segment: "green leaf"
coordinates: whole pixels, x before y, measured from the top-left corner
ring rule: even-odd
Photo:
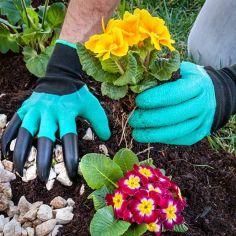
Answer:
[[[143,161],[139,162],[139,165],[151,166],[151,167],[156,168],[154,164],[153,165],[154,162],[152,158],[148,158],[150,159],[147,159]]]
[[[91,154],[86,154],[82,159],[80,163],[80,166],[82,174],[88,185],[93,189],[98,189],[105,185],[106,186],[110,188],[112,188],[117,187],[116,183],[119,179],[123,177],[123,175],[122,171],[119,166],[108,157],[102,154],[90,153]]]
[[[106,60],[102,60],[100,61],[102,66],[102,69],[105,71],[113,74],[120,73],[119,67],[118,66],[115,61],[111,58],[110,58]]]
[[[114,74],[107,72],[102,69],[102,67],[101,63],[98,58],[97,58],[91,53],[80,43],[78,43],[77,46],[77,52],[79,56],[83,69],[88,75],[93,77],[96,81],[103,82],[107,82],[111,83],[116,80],[119,76],[119,74]]]
[[[46,69],[48,62],[53,50],[53,48],[54,47],[50,46],[46,48],[45,51],[40,54],[36,54],[38,53],[33,49],[29,47],[24,47],[23,50],[24,60],[26,64],[27,69],[33,74],[38,77],[42,77],[45,75]]]
[[[136,59],[132,53],[129,53],[127,59],[128,60],[127,67],[125,69],[125,73],[119,77],[115,82],[114,80],[114,85],[121,86],[127,85],[130,84],[136,84],[137,65],[137,63]]]
[[[141,225],[135,224],[133,224],[129,227],[128,231],[127,231],[122,235],[125,236],[140,236],[144,234],[147,230],[147,228],[145,224],[139,224]]]
[[[39,17],[35,10],[31,7],[27,8],[26,7],[27,14],[30,20],[30,22],[35,26],[33,27],[39,28]],[[28,19],[27,21],[27,17],[24,11],[22,14],[22,18],[23,22],[27,25]]]
[[[95,214],[90,224],[90,230],[91,236],[118,236],[123,235],[123,233],[127,231],[130,225],[130,223],[120,220],[115,219],[113,210],[111,206],[107,206],[103,208],[98,210]]]
[[[157,54],[155,51],[152,55],[150,61],[149,70],[150,68],[151,73],[157,80],[161,81],[165,81],[171,79],[172,73],[178,70],[180,66],[180,55],[178,51],[175,51],[171,53],[171,57],[169,58],[158,58]]]
[[[16,35],[10,33],[7,27],[3,25],[0,24],[0,52],[2,53],[6,53],[10,50],[12,50],[14,52],[19,52],[19,47],[16,41]]]
[[[19,0],[0,0],[0,14],[6,16],[9,22],[10,23],[14,25],[21,19],[22,9],[21,1]],[[31,2],[31,0],[25,0],[26,4],[26,6],[30,6]]]
[[[155,77],[154,77],[149,74],[146,74],[142,77],[144,77],[144,79],[140,81],[137,85],[130,86],[131,91],[133,91],[135,93],[140,93],[148,89],[157,85],[157,81],[156,81]]]
[[[128,91],[128,87],[127,85],[125,86],[116,86],[112,84],[103,82],[101,86],[101,91],[103,96],[105,95],[111,98],[111,99],[118,100],[122,98],[126,95]]]
[[[188,228],[186,224],[182,224],[178,225],[175,225],[173,231],[173,232],[184,233],[188,231]]]
[[[46,20],[50,25],[52,28],[59,27],[61,26],[64,20],[65,15],[66,11],[66,8],[64,4],[62,3],[53,3],[49,8],[47,12],[46,19]]]
[[[120,149],[115,155],[113,159],[113,161],[119,165],[125,175],[128,171],[133,169],[133,165],[136,164],[137,164],[138,166],[139,162],[138,158],[136,154],[130,150],[126,148],[122,148],[124,149]]]
[[[3,24],[11,28],[12,29],[20,29],[20,27],[19,26],[15,26],[9,23],[7,20],[0,18],[0,24]]]
[[[113,192],[111,191],[105,186],[103,186],[103,187],[97,190],[96,190],[89,195],[88,198],[88,199],[92,199],[94,204],[95,209],[98,210],[106,206],[105,198],[107,194]]]

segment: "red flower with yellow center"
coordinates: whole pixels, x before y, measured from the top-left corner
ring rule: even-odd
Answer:
[[[134,165],[134,169],[136,172],[138,176],[140,176],[141,179],[143,183],[148,183],[150,179],[152,181],[156,180],[155,179],[155,175],[154,170],[152,167],[148,166],[142,166]]]
[[[156,236],[157,235],[161,235],[162,229],[162,224],[157,222],[155,222],[145,225],[147,226],[147,230],[151,232],[154,232]]]
[[[183,223],[183,218],[180,214],[180,211],[178,202],[175,202],[169,199],[167,208],[166,208],[162,210],[165,216],[164,227],[169,230],[173,230],[174,226],[174,224],[179,224]]]
[[[131,172],[128,172],[125,178],[120,179],[120,181],[118,183],[119,187],[123,190],[122,191],[130,195],[136,194],[134,193],[141,187],[140,182],[141,181],[139,176],[133,171],[129,171]]]
[[[107,205],[112,205],[114,210],[115,216],[118,218],[123,218],[123,212],[127,205],[126,196],[125,194],[118,189],[119,190],[116,190],[114,194],[108,194],[106,195],[106,199]]]
[[[158,212],[156,209],[157,203],[159,202],[159,198],[155,192],[148,192],[144,190],[140,190],[134,197],[134,199],[130,201],[130,208],[133,215],[133,221],[139,224],[146,223],[148,224],[157,220],[158,216]]]

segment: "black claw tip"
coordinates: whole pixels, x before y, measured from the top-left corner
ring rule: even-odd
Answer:
[[[1,147],[3,155],[6,156],[10,146],[11,141],[17,137],[18,130],[21,124],[21,120],[17,113],[15,113],[8,125],[1,138]]]
[[[79,160],[79,156],[78,139],[77,135],[73,133],[68,133],[62,137],[62,141],[63,149],[64,160],[67,172],[69,177],[72,181],[76,180],[77,176]]]
[[[16,143],[13,155],[13,159],[14,165],[17,171],[21,176],[23,175],[23,171],[24,165],[26,161],[30,151],[32,144],[33,138],[29,131],[28,130],[24,128],[20,128],[18,134]]]
[[[46,137],[41,137],[38,139],[37,152],[37,172],[39,177],[41,181],[46,182],[48,179],[50,172],[51,165],[52,161],[52,155],[54,146],[54,142],[48,138]]]

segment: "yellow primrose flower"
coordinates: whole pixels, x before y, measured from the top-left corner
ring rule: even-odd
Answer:
[[[85,47],[91,51],[94,52],[95,50],[95,48],[98,42],[101,37],[102,36],[97,34],[92,36],[91,36],[88,41],[85,42]]]
[[[151,42],[157,50],[161,50],[160,44],[168,47],[171,51],[175,50],[173,46],[171,45],[175,42],[171,38],[170,34],[167,27],[166,28],[164,20],[159,18],[160,17],[153,17],[148,11],[144,9],[140,10],[141,9],[135,9],[134,14],[140,17],[140,24],[139,28],[140,34],[141,39],[143,40],[149,37],[151,38]]]
[[[86,48],[92,51],[97,54],[97,57],[102,57],[102,60],[105,60],[111,57],[109,56],[112,54],[116,56],[121,57],[126,55],[128,51],[128,42],[124,41],[122,33],[120,29],[118,28],[113,28],[110,33],[106,33],[102,34],[98,37],[90,38],[90,39],[85,45]]]

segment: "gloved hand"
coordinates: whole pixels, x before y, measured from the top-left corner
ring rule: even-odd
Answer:
[[[137,110],[135,110],[128,123],[134,128],[132,135],[137,142],[156,142],[168,144],[185,145],[190,145],[195,143],[224,125],[228,120],[230,116],[236,112],[236,65],[229,68],[224,68],[220,70],[215,70],[210,67],[202,67],[189,62],[182,62],[180,69],[181,79],[158,86],[145,91],[136,97]]]
[[[11,140],[17,137],[17,139],[13,155],[13,159],[14,165],[19,174],[22,175],[24,166],[31,148],[33,139],[36,135],[38,137],[37,152],[37,169],[38,175],[42,181],[46,181],[49,175],[52,159],[52,155],[55,139],[55,134],[58,129],[63,146],[64,160],[68,175],[73,180],[77,175],[78,164],[79,160],[78,147],[78,141],[75,117],[80,116],[89,121],[97,134],[101,139],[106,140],[110,137],[110,132],[106,115],[98,100],[90,93],[87,87],[81,81],[82,68],[74,45],[67,43],[66,41],[58,40],[53,53],[47,67],[46,77],[39,79],[32,95],[25,101],[21,107],[13,117],[6,129],[2,137],[2,150],[4,155],[7,154]]]

